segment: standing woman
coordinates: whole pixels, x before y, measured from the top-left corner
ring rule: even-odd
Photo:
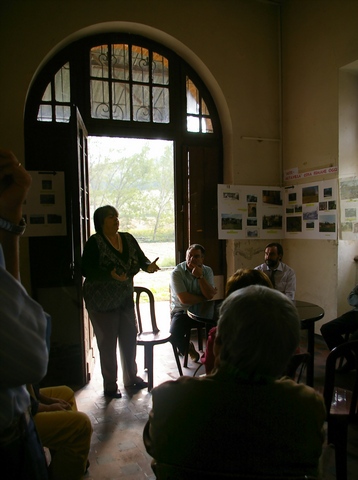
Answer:
[[[114,207],[108,205],[98,208],[94,213],[94,224],[96,233],[90,237],[85,246],[82,258],[82,275],[86,277],[83,287],[83,294],[87,310],[94,329],[100,354],[101,369],[104,387],[104,395],[113,398],[121,398],[117,383],[117,361],[116,350],[118,341],[123,373],[123,382],[125,387],[139,389],[147,387],[147,383],[137,376],[136,351],[136,342],[137,330],[133,297],[133,278],[141,269],[149,273],[154,273],[160,269],[156,264],[157,258],[152,264],[145,255],[136,240],[131,234],[117,231],[119,227],[118,212]]]

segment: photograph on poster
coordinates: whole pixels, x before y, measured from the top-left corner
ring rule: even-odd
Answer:
[[[302,203],[304,204],[318,202],[319,196],[319,192],[318,185],[310,185],[312,186],[303,187],[302,190]]]
[[[322,233],[332,233],[336,231],[336,216],[334,215],[320,215],[319,218],[319,231]]]

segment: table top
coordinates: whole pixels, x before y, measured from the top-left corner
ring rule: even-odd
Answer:
[[[306,321],[314,322],[324,317],[324,309],[318,305],[308,302],[297,300],[293,300],[299,314],[301,322],[308,322]]]

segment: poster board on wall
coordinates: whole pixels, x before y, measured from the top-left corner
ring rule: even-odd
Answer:
[[[37,236],[63,236],[67,235],[66,218],[65,189],[64,172],[56,171],[51,172],[29,171],[32,178],[32,184],[25,202],[23,206],[23,215],[27,224],[24,236],[30,237]]]
[[[227,185],[218,184],[218,223],[219,239],[266,239],[289,238],[320,239],[337,239],[337,180],[331,180],[286,187]]]
[[[356,177],[348,177],[340,180],[340,203],[341,221],[340,238],[343,240],[358,240],[358,181]]]

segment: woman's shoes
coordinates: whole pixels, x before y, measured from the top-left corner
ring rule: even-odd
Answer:
[[[116,389],[118,390],[110,391],[104,390],[104,396],[111,398],[113,398],[118,399],[122,397],[120,390]]]
[[[140,380],[133,384],[127,385],[124,387],[127,389],[131,389],[138,390],[149,387],[148,386],[148,383],[141,379],[142,380]]]
[[[193,342],[190,342],[189,344],[188,353],[191,358],[193,362],[198,362],[200,357],[199,353],[196,350],[194,346]]]

